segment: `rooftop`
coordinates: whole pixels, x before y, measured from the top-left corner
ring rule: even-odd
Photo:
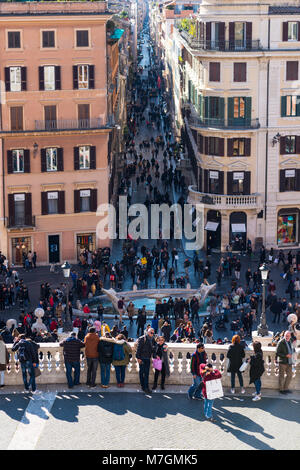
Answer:
[[[79,1],[21,1],[12,2],[10,1],[0,0],[0,16],[17,16],[38,15],[36,16],[53,15],[109,15],[110,13],[107,8],[107,1],[103,0],[87,1],[89,0]]]

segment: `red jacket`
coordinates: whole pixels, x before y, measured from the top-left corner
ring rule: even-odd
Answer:
[[[220,372],[216,369],[211,372],[205,372],[205,370],[206,364],[201,364],[200,367],[200,374],[202,378],[202,382],[203,386],[202,387],[202,393],[205,399],[206,397],[207,399],[206,388],[206,382],[209,381],[221,378],[222,376]]]

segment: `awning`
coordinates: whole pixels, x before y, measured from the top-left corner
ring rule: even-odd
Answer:
[[[231,225],[232,229],[232,232],[235,233],[239,233],[244,232],[244,233],[246,232],[246,228],[245,224],[233,224]]]
[[[219,225],[219,223],[215,222],[207,221],[207,222],[204,229],[208,231],[216,231]]]

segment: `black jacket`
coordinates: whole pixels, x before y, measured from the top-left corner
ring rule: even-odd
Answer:
[[[70,337],[66,339],[59,343],[59,345],[63,347],[63,351],[65,362],[80,362],[80,352],[81,348],[85,347],[84,343],[78,339],[74,337]]]
[[[39,359],[38,354],[39,345],[33,341],[26,339],[22,339],[14,343],[12,350],[13,352],[17,352],[18,359],[20,362],[24,362],[29,361],[33,363],[39,363]],[[22,356],[21,354],[22,351]],[[23,354],[24,351],[24,356]]]
[[[243,348],[240,344],[236,343],[237,344],[231,344],[228,349],[227,358],[229,358],[229,363],[228,372],[238,372],[239,369],[242,364],[243,360],[245,356],[245,352]]]
[[[156,349],[156,344],[153,336],[151,339],[148,334],[145,335],[140,337],[138,340],[136,355],[137,360],[138,359],[150,359],[155,351]]]
[[[113,360],[114,341],[113,340],[109,338],[105,339],[106,338],[101,338],[98,344],[99,360],[100,363],[111,364]]]
[[[249,374],[250,376],[250,384],[261,377],[264,372],[264,365],[263,354],[261,353],[256,353],[256,354],[250,357],[250,370]]]

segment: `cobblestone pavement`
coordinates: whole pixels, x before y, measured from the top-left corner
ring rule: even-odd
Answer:
[[[207,422],[204,418],[202,401],[189,401],[184,393],[170,393],[168,390],[148,396],[136,392],[132,386],[132,393],[107,391],[85,392],[79,389],[71,393],[62,391],[45,393],[33,396],[21,394],[0,393],[0,449],[53,450],[95,450],[172,449],[201,450],[205,449],[216,450],[228,449],[235,450],[285,450],[300,449],[299,439],[300,435],[299,395],[288,399],[278,399],[271,396],[265,397],[259,402],[253,403],[250,396],[227,396],[215,401],[213,413],[217,423]]]

